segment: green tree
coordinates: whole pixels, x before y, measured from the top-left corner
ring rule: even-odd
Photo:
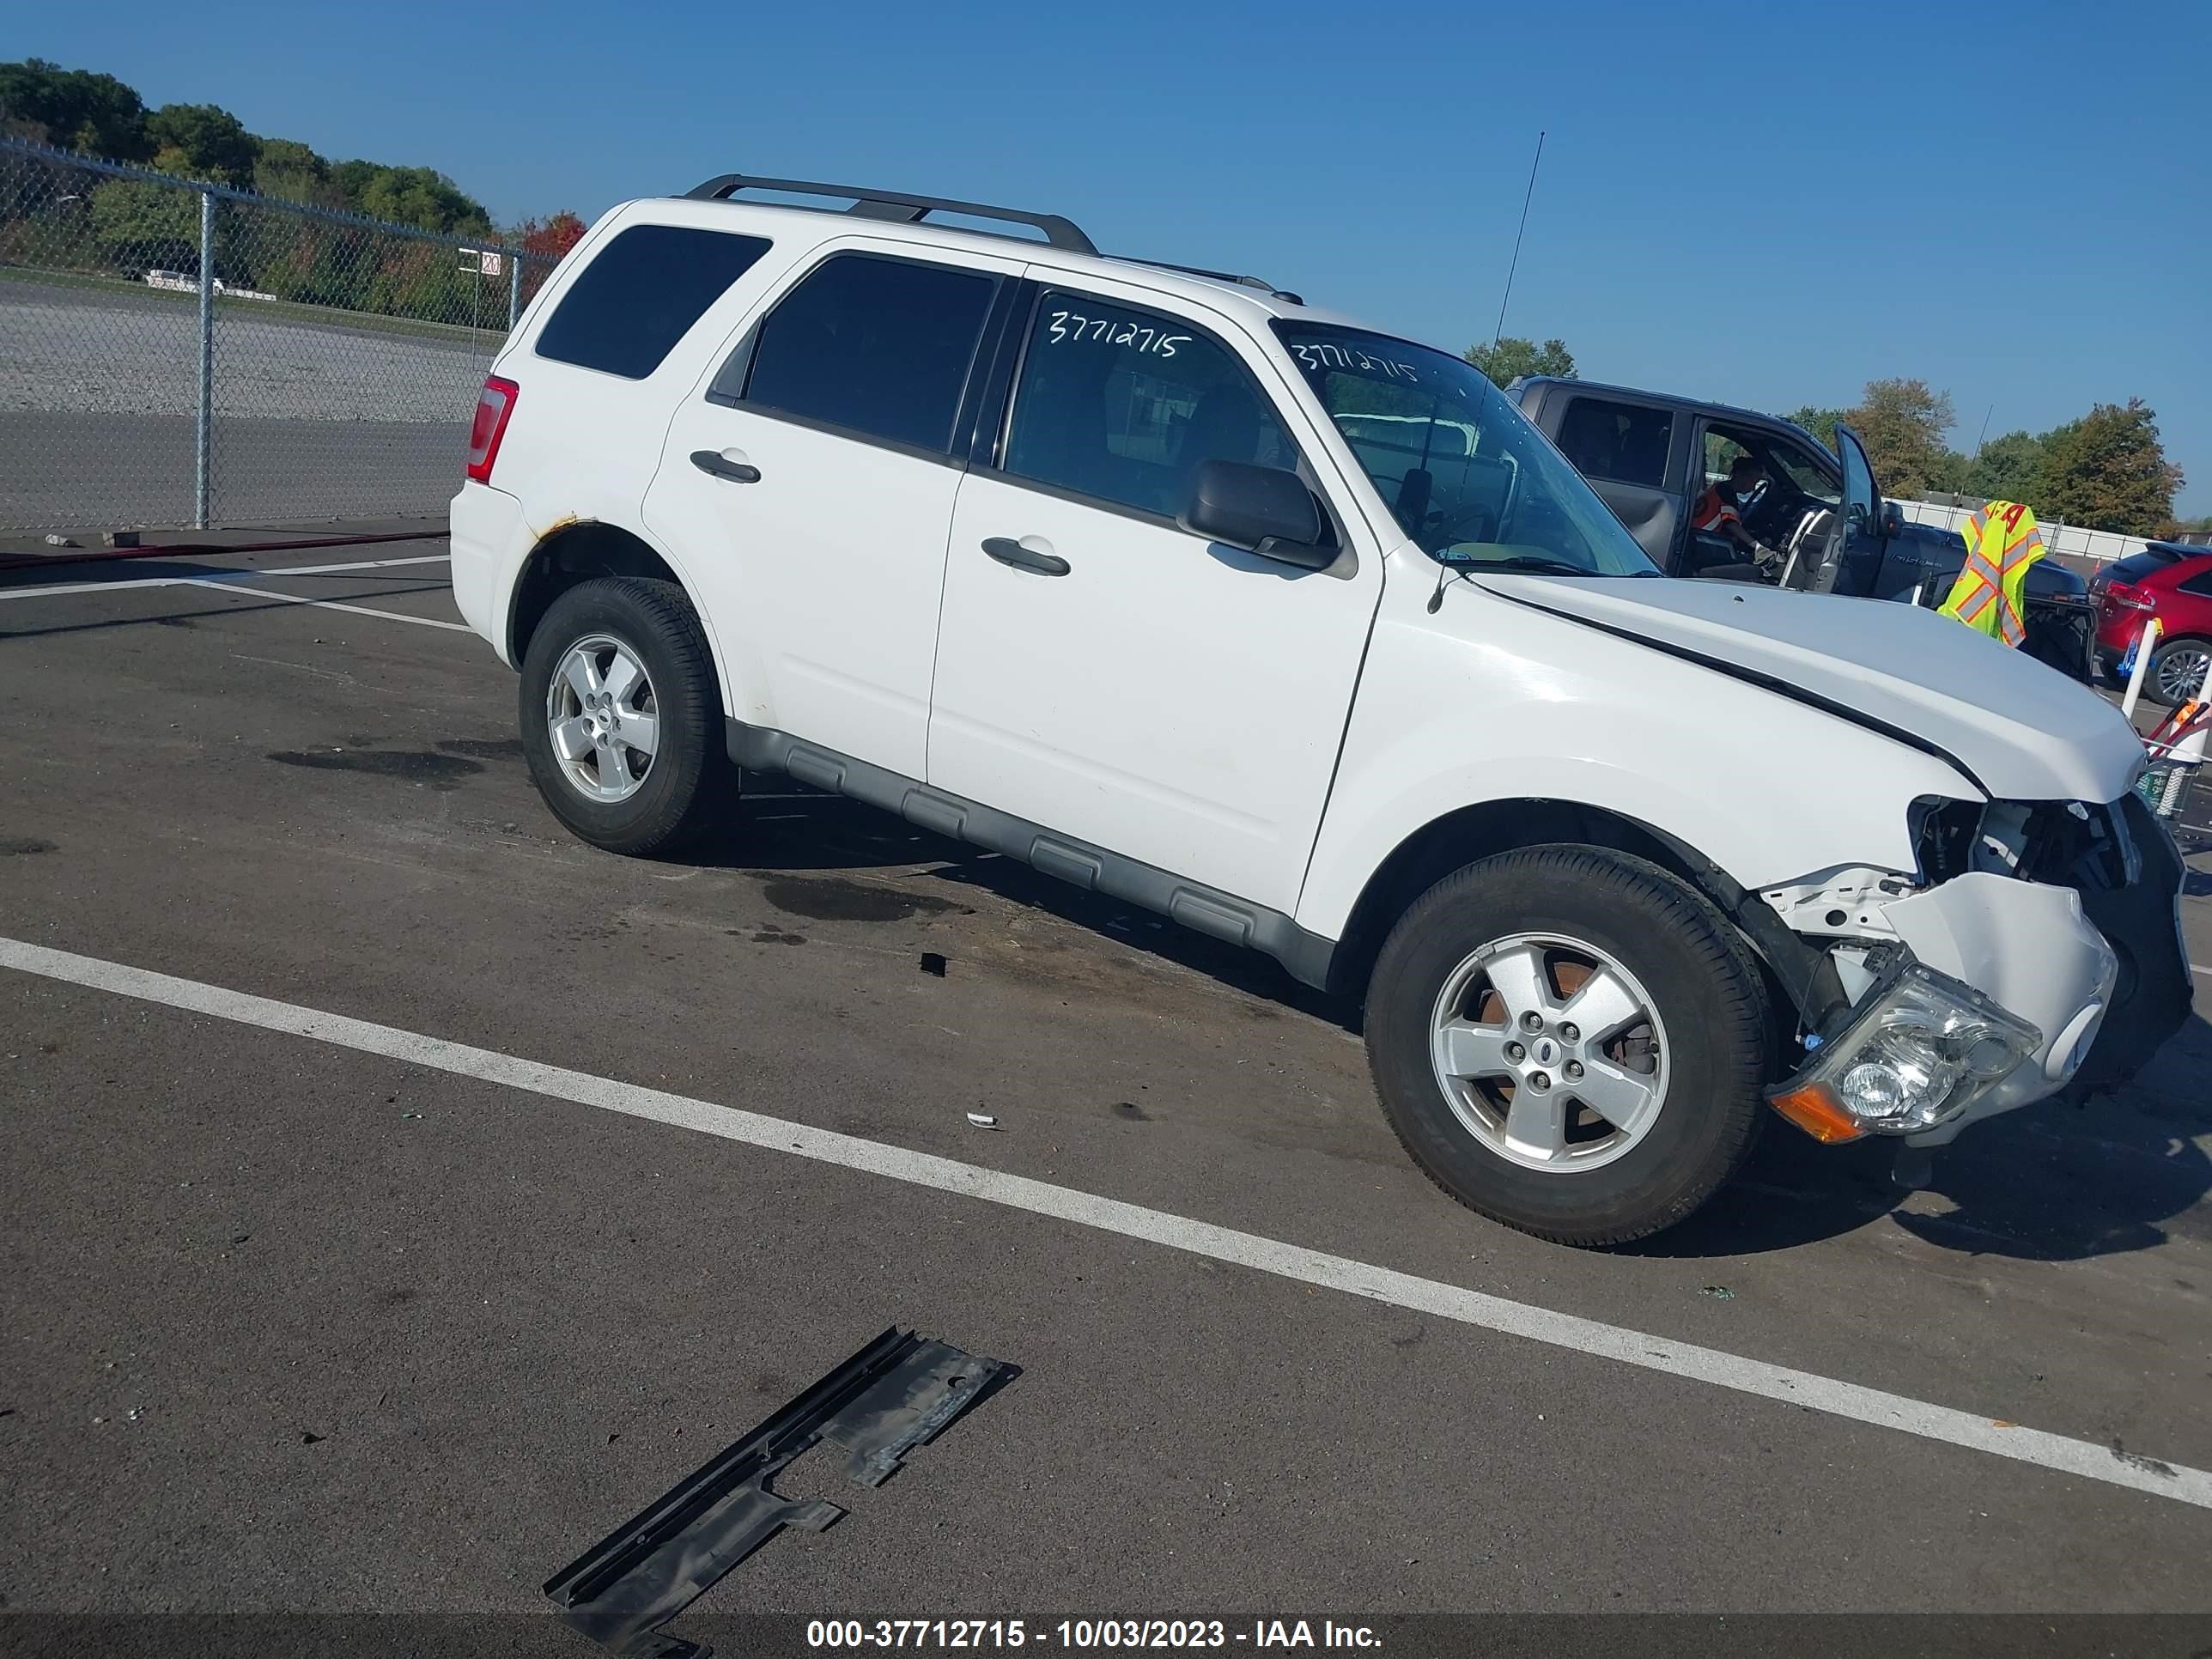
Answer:
[[[1492,345],[1478,343],[1468,347],[1464,357],[1501,388],[1522,377],[1538,375],[1577,378],[1576,361],[1561,339],[1552,338],[1540,346],[1529,339],[1507,336]]]
[[[118,179],[98,186],[90,193],[89,215],[94,240],[106,264],[132,273],[151,269],[166,269],[196,274],[199,263],[200,196],[171,185]]]
[[[2052,432],[2046,440],[2043,515],[2063,522],[2130,535],[2154,535],[2172,520],[2173,497],[2185,481],[2181,470],[2166,459],[2154,412],[2140,398],[2130,398],[2125,405],[2099,404],[2083,418]]]
[[[167,169],[241,188],[252,185],[260,143],[235,116],[215,105],[173,104],[161,106],[147,117],[145,125],[159,163]]]
[[[342,208],[346,204],[343,196],[331,179],[329,163],[307,144],[287,139],[259,139],[252,186],[263,196],[331,208]]]
[[[2021,501],[2039,511],[2045,490],[2045,439],[2019,429],[1987,441],[1976,456],[1966,464],[1960,492],[1990,500]]]
[[[1838,422],[1844,419],[1845,410],[1806,404],[1784,416],[1785,420],[1807,430],[1832,451],[1835,447],[1834,428]]]
[[[112,76],[64,69],[48,60],[33,58],[0,64],[0,126],[57,146],[117,160],[142,161],[154,154],[146,130],[147,114],[138,93]]]
[[[442,234],[490,234],[492,223],[484,207],[462,192],[449,178],[428,167],[398,168],[362,161],[348,161],[331,167],[331,179],[345,195],[348,207],[368,216]]]
[[[1882,493],[1892,497],[1913,498],[1941,487],[1950,470],[1944,435],[1955,416],[1949,394],[1933,391],[1918,379],[1891,379],[1868,382],[1862,402],[1842,417],[1862,438]]]

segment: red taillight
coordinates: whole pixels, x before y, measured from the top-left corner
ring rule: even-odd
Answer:
[[[2154,608],[2153,601],[2136,585],[2117,580],[2112,581],[2105,592],[2105,596],[2115,605],[2130,610],[2148,611]]]
[[[489,484],[504,433],[519,393],[518,385],[496,375],[486,379],[474,413],[466,464],[466,477],[471,481]]]

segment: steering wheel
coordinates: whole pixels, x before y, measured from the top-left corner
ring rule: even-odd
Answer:
[[[1487,542],[1495,540],[1497,533],[1497,515],[1489,507],[1480,504],[1463,504],[1455,512],[1440,513],[1436,515],[1438,548],[1450,546],[1463,539]],[[1463,538],[1460,532],[1463,524],[1475,531],[1474,535]]]

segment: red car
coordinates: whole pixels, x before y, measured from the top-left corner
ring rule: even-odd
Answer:
[[[2162,630],[2143,682],[2143,694],[2169,706],[2197,693],[2212,659],[2212,549],[2154,541],[2142,552],[2120,560],[2090,579],[2089,592],[2097,606],[2096,654],[2100,666],[2115,678],[2149,618],[2157,617]]]

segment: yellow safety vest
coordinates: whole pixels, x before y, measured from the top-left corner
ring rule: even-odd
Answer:
[[[1940,611],[2014,647],[2025,640],[2024,586],[2028,568],[2046,554],[2033,511],[2022,503],[1991,500],[1971,517],[1960,531],[1966,544],[1966,562]]]

